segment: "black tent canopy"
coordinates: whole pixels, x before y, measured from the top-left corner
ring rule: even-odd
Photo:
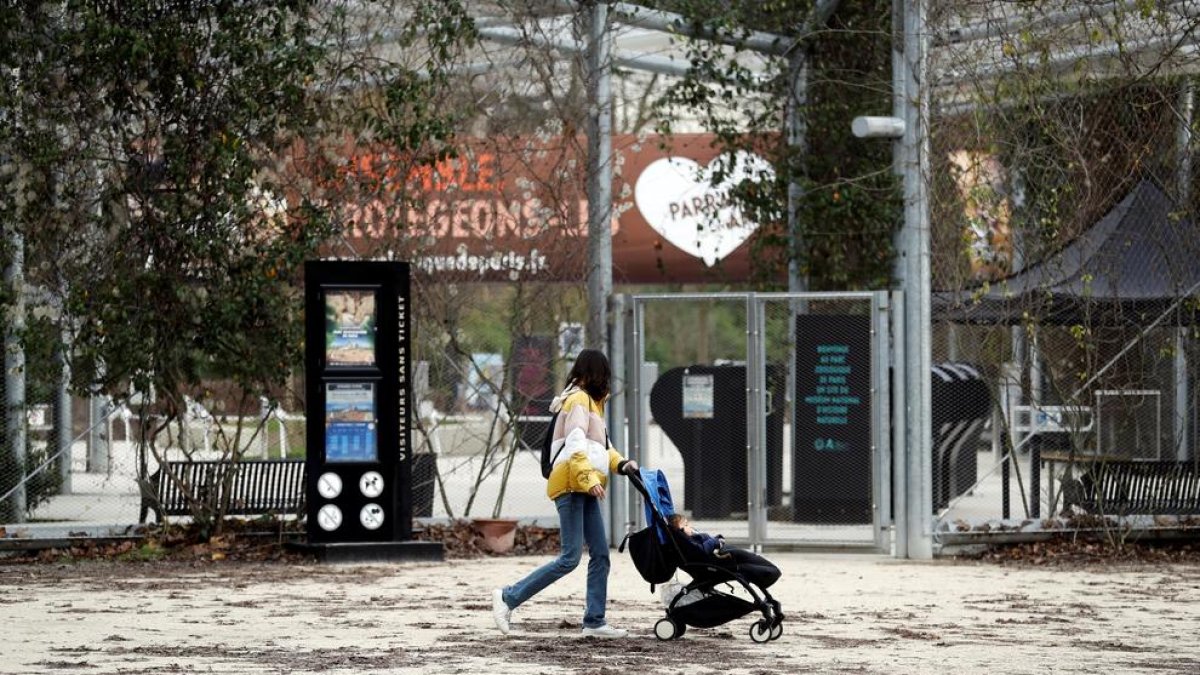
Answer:
[[[1200,286],[1200,227],[1191,219],[1182,219],[1171,200],[1153,183],[1144,179],[1100,220],[1059,251],[1013,275],[975,289],[933,293],[933,320],[985,324],[1014,324],[1027,318],[1041,324],[1094,324],[1117,325],[1143,324],[1155,320],[1179,298],[1196,293]]]

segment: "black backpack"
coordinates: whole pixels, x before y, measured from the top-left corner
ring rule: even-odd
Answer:
[[[652,592],[654,585],[665,583],[673,577],[678,567],[677,556],[674,552],[664,551],[664,548],[672,545],[669,541],[665,543],[660,542],[659,531],[662,525],[652,524],[637,532],[627,534],[618,547],[619,552],[624,552],[627,543],[629,547],[631,557],[640,575],[651,584]]]
[[[541,450],[541,472],[544,479],[548,479],[552,471],[553,467],[558,455],[562,450],[561,446],[558,453],[551,457],[551,450],[553,442],[554,431],[560,411],[552,414],[542,441]]]

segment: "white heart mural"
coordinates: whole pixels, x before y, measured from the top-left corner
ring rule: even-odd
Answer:
[[[754,153],[736,152],[736,165],[720,184],[713,184],[712,179],[714,160],[704,167],[689,158],[672,157],[655,160],[644,169],[635,184],[635,201],[640,212],[653,229],[674,246],[704,261],[710,267],[737,249],[758,227],[758,223],[748,221],[742,217],[741,210],[729,202],[729,189],[749,178],[768,179],[774,176],[770,163]]]

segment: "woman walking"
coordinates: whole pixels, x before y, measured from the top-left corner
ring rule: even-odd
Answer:
[[[609,472],[622,473],[637,471],[637,462],[624,459],[609,443],[603,416],[603,405],[609,394],[611,372],[607,357],[598,350],[584,350],[578,356],[568,377],[566,389],[552,401],[550,411],[559,414],[555,422],[551,452],[553,468],[547,482],[547,495],[554,503],[560,519],[561,552],[557,558],[510,586],[493,590],[493,617],[500,631],[507,636],[512,611],[551,584],[575,569],[581,560],[585,541],[589,552],[586,600],[582,632],[585,637],[622,638],[627,631],[611,627],[606,621],[607,579],[610,567],[609,548],[599,502],[605,498]]]

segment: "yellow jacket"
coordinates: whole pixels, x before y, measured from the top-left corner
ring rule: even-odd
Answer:
[[[547,496],[552,500],[568,492],[587,492],[596,485],[607,486],[608,474],[617,472],[625,460],[608,441],[603,418],[603,402],[595,401],[584,391],[570,387],[551,404],[551,412],[560,412],[555,426],[551,455],[558,456],[547,482]]]

